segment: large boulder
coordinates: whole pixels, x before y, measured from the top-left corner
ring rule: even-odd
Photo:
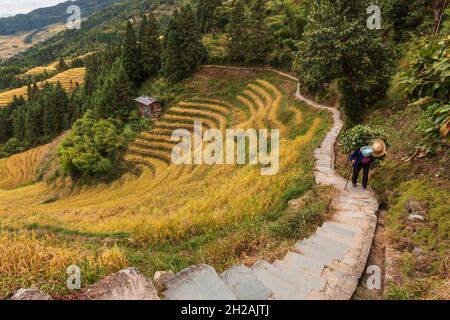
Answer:
[[[78,298],[82,300],[159,300],[159,297],[155,288],[151,281],[136,268],[129,268],[117,272],[111,275],[106,277],[100,281],[83,289]]]
[[[35,288],[28,289],[24,288],[21,288],[16,291],[13,295],[7,298],[7,300],[52,300],[51,296]]]

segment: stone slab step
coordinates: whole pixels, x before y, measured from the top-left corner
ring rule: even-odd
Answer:
[[[326,281],[319,276],[303,271],[302,269],[292,265],[288,261],[282,260],[278,260],[273,263],[273,265],[282,271],[285,276],[289,277],[290,280],[295,283],[296,287],[307,292],[305,293],[308,295],[313,291],[321,291],[325,288]]]
[[[283,259],[284,262],[291,265],[296,268],[313,275],[320,276],[325,266],[324,264],[319,261],[313,259],[309,259],[304,256],[305,255],[299,254],[291,251],[287,253]]]
[[[254,271],[258,279],[268,288],[273,292],[274,299],[279,300],[299,300],[306,299],[307,296],[305,292],[300,290],[294,286],[294,284],[287,279],[280,270],[267,262],[263,260],[258,260],[251,268],[252,271]]]
[[[255,273],[250,269],[243,265],[237,265],[230,268],[223,273],[222,272],[221,278],[226,285],[231,289],[236,297],[240,300],[266,300],[272,297],[273,294],[271,290],[266,287],[257,277]]]
[[[204,265],[196,265],[183,270],[168,280],[166,283],[167,288],[163,295],[169,300],[235,300],[237,299],[230,288],[222,281],[212,266]]]

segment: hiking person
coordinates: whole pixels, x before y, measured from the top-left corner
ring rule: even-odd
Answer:
[[[373,140],[372,147],[366,146],[361,148],[357,148],[349,157],[349,159],[352,163],[353,167],[352,182],[353,186],[356,187],[360,171],[363,170],[363,174],[362,185],[365,190],[368,184],[369,172],[371,165],[373,161],[374,157],[379,158],[386,154],[386,147],[385,142],[379,139]]]
[[[368,181],[368,177],[371,164],[373,160],[372,158],[373,150],[371,147],[366,146],[359,149],[357,149],[350,155],[349,159],[352,163],[353,166],[352,183],[355,188],[357,185],[358,177],[362,168],[363,174],[362,184],[364,189],[368,188],[367,187]]]

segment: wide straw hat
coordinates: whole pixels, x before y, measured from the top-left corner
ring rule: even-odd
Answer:
[[[377,157],[381,157],[385,155],[387,151],[386,145],[384,141],[380,139],[375,139],[372,144],[373,152],[372,156],[379,158]]]

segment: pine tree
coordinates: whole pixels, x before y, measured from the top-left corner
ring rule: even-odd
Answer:
[[[229,40],[227,48],[229,57],[231,61],[236,62],[243,61],[245,58],[245,47],[247,40],[247,36],[248,31],[245,26],[246,22],[245,8],[244,4],[242,0],[236,0],[234,3],[232,12],[229,30]]]
[[[127,26],[123,48],[123,64],[126,71],[128,77],[134,84],[139,85],[142,80],[142,75],[141,54],[136,35],[135,31],[130,21],[128,21]]]
[[[269,36],[268,30],[265,23],[266,15],[264,9],[265,5],[264,0],[254,0],[250,8],[250,12],[247,23],[248,27],[248,35],[247,42],[244,46],[245,50],[246,63],[265,63],[268,50]]]
[[[94,112],[98,118],[118,118],[126,121],[134,105],[133,101],[134,91],[126,73],[122,59],[118,58],[114,63],[108,72],[105,72],[102,77],[98,80],[100,84],[94,94],[92,103],[93,103]]]
[[[182,49],[181,45],[181,35],[180,31],[178,17],[179,13],[177,9],[169,20],[167,30],[164,37],[164,48],[162,56],[162,73],[170,83],[175,83],[183,78],[183,74],[181,64],[181,54]]]
[[[60,57],[59,60],[59,61],[56,67],[58,70],[59,71],[63,71],[67,69],[68,67],[64,59],[65,58]]]
[[[212,31],[214,24],[214,12],[219,5],[220,7],[221,1],[217,0],[199,0],[197,8],[197,19],[199,23],[200,27],[200,32],[203,34]]]
[[[190,6],[184,6],[179,13],[177,10],[170,19],[165,37],[162,64],[162,69],[163,75],[167,78],[169,82],[174,83],[190,76],[204,60],[206,55],[201,39],[201,34],[199,30],[193,10]]]
[[[145,78],[154,75],[159,71],[161,62],[161,45],[159,40],[158,25],[157,21],[155,16],[151,13],[148,17],[145,14],[143,17],[139,34],[139,42],[141,53],[141,59],[143,75]]]

